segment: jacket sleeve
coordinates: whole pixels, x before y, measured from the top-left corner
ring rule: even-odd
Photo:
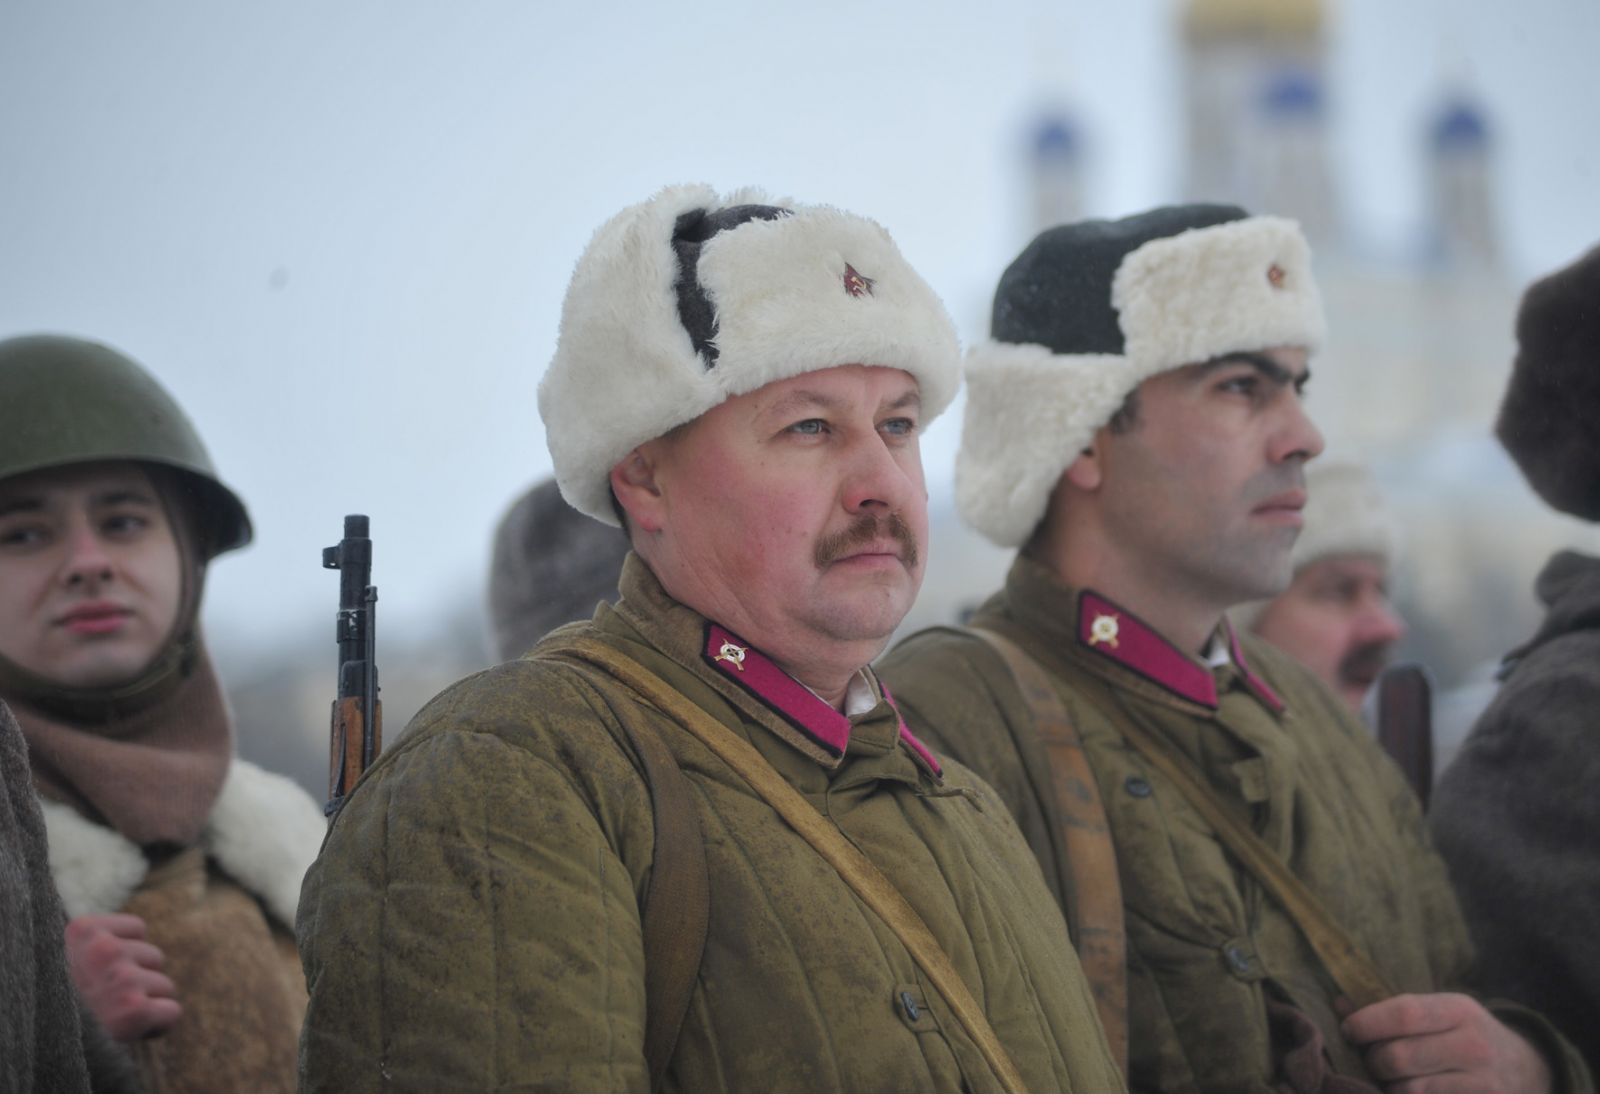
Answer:
[[[592,712],[574,740],[507,724],[503,712],[436,700],[354,793],[332,829],[304,886],[297,924],[310,996],[301,1054],[302,1091],[475,1091],[491,1089],[645,1090],[643,956],[634,877],[620,858],[618,831],[638,817],[606,817],[579,758],[589,744],[610,751],[595,767],[626,779],[628,761],[606,742]]]

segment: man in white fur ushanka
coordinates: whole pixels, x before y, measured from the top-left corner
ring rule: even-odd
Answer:
[[[927,516],[918,435],[956,393],[960,350],[944,307],[875,222],[841,211],[685,186],[623,211],[598,230],[571,278],[556,352],[540,387],[540,407],[562,495],[589,518],[624,525],[631,541],[616,603],[553,633],[523,657],[457,683],[431,702],[349,796],[305,885],[298,922],[311,992],[302,1059],[306,1092],[486,1090],[703,1091],[1115,1091],[1121,1087],[1062,919],[1006,809],[969,771],[927,753],[869,666],[913,602],[926,562]]]

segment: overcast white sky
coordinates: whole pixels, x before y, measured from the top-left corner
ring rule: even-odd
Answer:
[[[836,204],[881,220],[950,306],[967,339],[981,338],[992,281],[1025,239],[1023,140],[1034,109],[1052,88],[1070,96],[1090,137],[1089,212],[1114,216],[1177,197],[1181,129],[1174,4],[1161,0],[1084,3],[828,0],[760,12],[754,3],[546,3],[535,0],[282,0],[250,4],[197,0],[0,0],[0,336],[54,329],[117,344],[156,372],[194,417],[226,479],[244,495],[257,523],[257,544],[214,568],[206,615],[213,632],[264,634],[330,613],[337,583],[318,564],[347,510],[372,514],[386,626],[408,627],[453,597],[477,596],[491,528],[509,498],[549,467],[533,393],[552,348],[564,282],[590,233],[607,216],[669,182],[701,180]],[[1499,213],[1516,277],[1554,268],[1600,238],[1599,5],[1592,0],[1350,0],[1332,7],[1331,92],[1338,185],[1359,236],[1378,249],[1401,249],[1419,228],[1422,126],[1446,86],[1463,81],[1485,102],[1498,146]],[[957,421],[936,424],[925,449],[935,495],[946,495]]]

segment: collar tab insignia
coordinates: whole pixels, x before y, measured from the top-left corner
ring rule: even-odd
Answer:
[[[713,657],[713,661],[726,661],[732,664],[734,668],[741,672],[744,672],[744,662],[747,650],[728,641],[724,641],[721,646],[720,651]]]
[[[844,288],[849,295],[856,298],[874,295],[872,287],[875,283],[875,279],[869,278],[861,274],[851,265],[847,263],[843,277]]]
[[[1092,646],[1102,644],[1111,649],[1118,648],[1119,622],[1117,615],[1113,613],[1098,613],[1092,621],[1088,645]]]

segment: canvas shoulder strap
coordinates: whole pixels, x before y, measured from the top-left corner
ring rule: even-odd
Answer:
[[[1157,734],[1140,725],[1135,718],[1120,719],[1117,728],[1156,770],[1177,786],[1196,811],[1214,828],[1224,845],[1291,917],[1339,990],[1357,1009],[1393,996],[1395,992],[1358,944],[1329,914],[1314,894],[1292,873],[1281,857],[1220,801],[1212,789],[1191,773],[1189,760]]]
[[[594,640],[576,639],[562,651],[596,666],[631,688],[694,735],[747,782],[796,832],[802,835],[900,939],[974,1041],[1006,1092],[1024,1092],[1023,1080],[974,997],[925,923],[889,880],[766,761],[756,749],[626,654]]]
[[[1002,658],[1028,708],[1049,766],[1051,794],[1059,821],[1064,864],[1071,877],[1068,918],[1074,926],[1080,962],[1089,981],[1107,1041],[1120,1070],[1126,1077],[1128,1052],[1126,934],[1116,852],[1104,806],[1080,736],[1047,671],[1015,642],[993,630],[972,626],[965,631],[985,642]]]
[[[682,1028],[705,949],[710,905],[709,879],[701,828],[687,779],[663,739],[648,725],[617,719],[640,761],[650,796],[655,837],[652,868],[641,909],[642,938],[645,961],[646,1021],[644,1048],[652,1091],[660,1089]],[[559,646],[540,656],[554,658],[573,651]],[[570,660],[583,660],[579,653]]]

